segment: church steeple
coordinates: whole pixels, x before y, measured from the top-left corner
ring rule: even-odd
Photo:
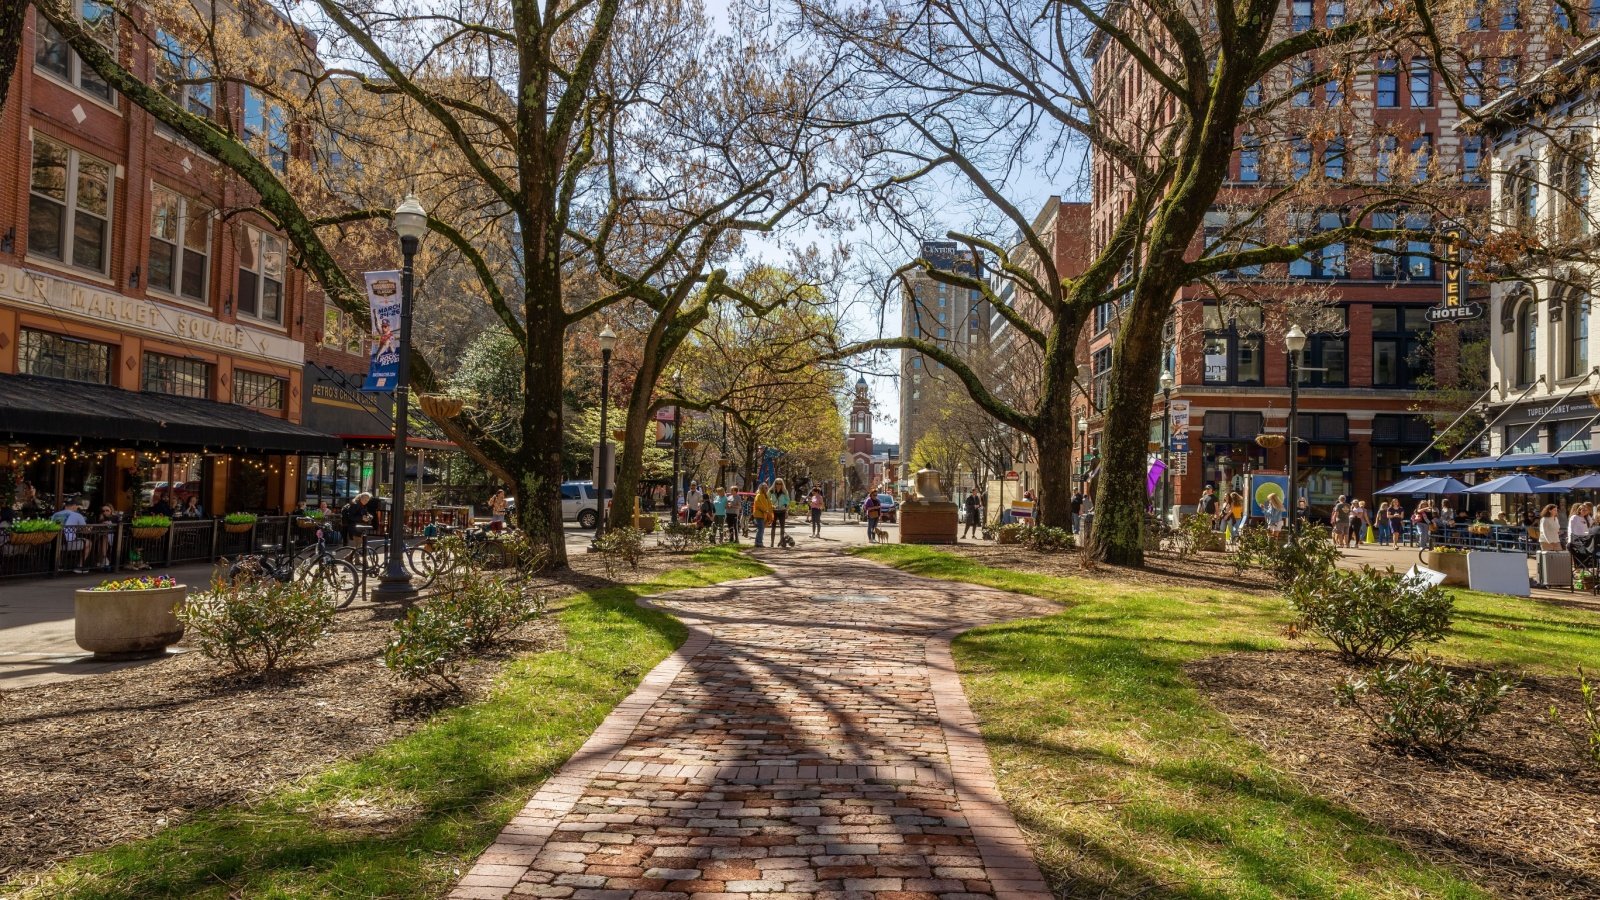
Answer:
[[[872,423],[871,402],[865,377],[860,375],[854,389],[854,395],[850,415],[850,425],[847,440],[847,450],[854,455],[864,454],[870,457],[872,450]]]

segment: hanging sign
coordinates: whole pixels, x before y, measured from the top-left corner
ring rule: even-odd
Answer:
[[[365,280],[371,316],[372,332],[372,346],[369,365],[369,372],[362,389],[367,392],[392,393],[398,380],[401,307],[400,276],[397,271],[365,272]]]
[[[1444,252],[1445,262],[1443,284],[1443,296],[1440,305],[1428,309],[1425,314],[1427,321],[1434,324],[1474,320],[1482,317],[1486,311],[1485,304],[1467,300],[1467,272],[1462,263],[1462,250],[1459,231],[1447,231]]]

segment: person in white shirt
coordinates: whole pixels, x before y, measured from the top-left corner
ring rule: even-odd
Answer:
[[[1567,528],[1567,540],[1569,545],[1586,539],[1591,531],[1590,520],[1590,514],[1594,505],[1588,503],[1581,503],[1574,507],[1572,513],[1569,517]]]
[[[1541,550],[1550,551],[1558,551],[1564,548],[1561,539],[1561,525],[1558,508],[1555,504],[1549,504],[1542,511],[1538,526],[1538,534]]]

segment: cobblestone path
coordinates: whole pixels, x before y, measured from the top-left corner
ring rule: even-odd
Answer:
[[[777,571],[770,576],[658,596],[653,602],[690,625],[690,637],[674,656],[655,668],[557,775],[546,783],[455,888],[452,898],[550,897],[577,900],[802,900],[1049,900],[1043,879],[994,784],[990,764],[951,661],[949,639],[976,624],[1049,614],[1055,606],[1033,598],[912,576],[838,553],[768,553],[761,559]]]

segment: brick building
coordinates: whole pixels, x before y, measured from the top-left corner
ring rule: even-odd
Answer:
[[[1340,494],[1363,497],[1402,478],[1400,467],[1429,449],[1438,416],[1448,423],[1457,409],[1418,413],[1424,374],[1453,379],[1458,325],[1434,331],[1423,314],[1443,297],[1442,271],[1423,242],[1392,246],[1393,254],[1362,251],[1339,245],[1293,263],[1230,273],[1219,281],[1241,292],[1317,291],[1320,305],[1302,364],[1298,426],[1301,490],[1315,508],[1327,507]],[[1434,179],[1450,178],[1471,202],[1484,203],[1482,138],[1456,128],[1462,113],[1425,56],[1377,58],[1351,75],[1290,96],[1279,131],[1264,140],[1242,128],[1226,182],[1194,251],[1197,256],[1287,184],[1315,175],[1330,185],[1313,204],[1278,212],[1277,229],[1290,234],[1335,227],[1355,205],[1361,186],[1413,177],[1389,166],[1406,158],[1426,166]],[[1206,484],[1236,490],[1251,471],[1285,471],[1288,447],[1263,449],[1256,437],[1286,432],[1289,400],[1288,360],[1282,337],[1288,325],[1264,305],[1217,303],[1213,289],[1197,285],[1181,290],[1168,331],[1167,370],[1172,374],[1173,502],[1177,509],[1192,508]],[[1470,17],[1460,43],[1471,58],[1464,74],[1463,104],[1476,106],[1514,82],[1526,48],[1540,46],[1534,32],[1547,14],[1513,4]],[[1116,116],[1141,128],[1164,123],[1165,95],[1113,41],[1092,46],[1096,89]],[[1110,303],[1094,314],[1087,343],[1092,386],[1080,405],[1088,421],[1086,474],[1093,473],[1119,309]],[[1129,204],[1125,176],[1113,162],[1098,154],[1092,164],[1094,211],[1090,228],[1095,247],[1103,247]],[[1342,22],[1346,5],[1335,0],[1300,0],[1286,5],[1278,28],[1285,34]],[[1309,140],[1294,136],[1296,117],[1320,115],[1349,129]],[[1430,227],[1421,215],[1382,212],[1369,221],[1376,228]],[[1157,396],[1151,425],[1152,445],[1158,446],[1167,405]],[[1346,135],[1363,135],[1367,146],[1344,148]],[[1486,296],[1488,289],[1473,284],[1468,292]],[[1259,90],[1246,103],[1263,103]]]
[[[309,341],[323,354],[324,312],[307,308],[307,277],[289,264],[285,240],[249,209],[253,197],[215,161],[170,133],[98,79],[42,18],[30,12],[19,66],[0,120],[0,468],[52,508],[65,494],[123,509],[197,493],[206,512],[287,510],[301,494],[301,453],[340,453],[342,441],[303,424]],[[266,157],[280,167],[305,153],[282,113],[251,89],[201,83],[169,89],[192,112],[216,118],[258,141]],[[115,29],[109,7],[85,0],[78,13],[100,30],[135,74],[152,83],[196,73],[200,64],[184,51],[182,38],[157,31],[153,49],[131,28]]]

